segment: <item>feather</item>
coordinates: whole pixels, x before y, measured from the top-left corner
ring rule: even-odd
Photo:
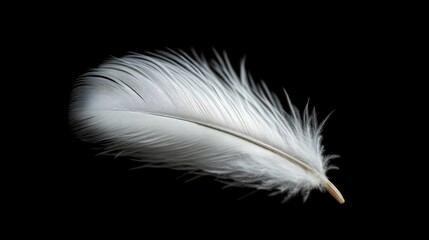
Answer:
[[[285,194],[285,199],[301,193],[305,200],[313,189],[326,190],[341,203],[345,202],[342,195],[326,176],[331,156],[324,156],[321,133],[323,123],[318,125],[314,111],[310,114],[307,106],[302,116],[287,96],[290,112],[285,111],[276,95],[272,93],[264,83],[257,85],[248,74],[242,60],[239,73],[235,72],[226,55],[216,53],[216,60],[209,62],[203,57],[196,54],[192,56],[181,51],[163,52],[143,54],[133,54],[120,58],[114,58],[85,74],[78,80],[72,93],[70,109],[70,121],[78,137],[85,141],[101,145],[104,149],[103,153],[129,157],[143,162],[151,166],[164,167],[213,175],[228,181],[233,185],[250,187]]]

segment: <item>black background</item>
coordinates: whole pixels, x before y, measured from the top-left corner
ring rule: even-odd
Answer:
[[[401,188],[403,183],[396,181],[393,187],[389,187],[388,179],[380,176],[380,166],[391,160],[383,156],[388,151],[381,142],[388,138],[386,117],[396,112],[390,108],[396,101],[394,84],[385,74],[397,71],[392,59],[397,57],[395,30],[401,23],[372,12],[355,10],[347,7],[343,11],[319,10],[316,6],[301,9],[273,7],[251,11],[221,5],[200,10],[177,11],[172,5],[165,11],[158,7],[134,8],[138,13],[121,10],[113,13],[100,10],[77,10],[66,16],[59,14],[38,25],[43,33],[48,32],[48,38],[34,35],[33,48],[38,49],[43,57],[41,76],[48,79],[47,95],[41,96],[46,102],[46,110],[52,118],[42,119],[54,132],[47,137],[44,128],[38,141],[45,157],[47,174],[40,174],[30,188],[30,195],[38,200],[32,204],[37,210],[36,217],[45,214],[49,215],[49,225],[68,233],[79,233],[82,229],[97,232],[141,233],[152,232],[159,234],[179,233],[188,236],[200,236],[194,229],[200,229],[208,235],[234,230],[240,234],[253,235],[259,233],[276,235],[282,238],[298,234],[306,236],[312,234],[324,237],[338,236],[336,228],[350,235],[366,235],[371,229],[380,230],[380,221],[395,217],[398,211],[391,211],[392,198],[402,193],[392,188]],[[310,98],[310,106],[315,106],[320,120],[334,110],[323,131],[326,154],[338,154],[342,157],[332,161],[340,169],[329,171],[328,176],[345,197],[345,204],[339,204],[327,193],[313,192],[305,203],[298,196],[282,204],[282,196],[268,196],[269,192],[260,191],[246,196],[253,190],[242,188],[226,188],[213,177],[203,177],[187,182],[194,176],[167,169],[131,169],[140,165],[125,158],[116,159],[95,155],[89,144],[84,144],[74,137],[68,123],[68,105],[73,82],[82,74],[100,64],[111,56],[119,57],[131,52],[142,53],[166,48],[188,50],[192,48],[208,56],[212,55],[212,48],[227,52],[234,66],[238,67],[241,57],[246,56],[247,68],[255,79],[263,79],[273,91],[282,96],[282,87],[287,90],[294,104],[303,109]],[[61,18],[57,25],[51,24]]]

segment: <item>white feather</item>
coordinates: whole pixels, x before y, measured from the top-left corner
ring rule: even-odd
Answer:
[[[232,180],[233,184],[241,185],[283,193],[288,197],[301,192],[305,199],[312,189],[325,187],[338,201],[344,202],[341,195],[325,176],[330,156],[323,156],[323,147],[321,143],[321,128],[323,124],[318,125],[315,114],[309,114],[307,107],[302,117],[288,99],[291,113],[286,113],[277,97],[269,91],[264,83],[261,87],[255,84],[245,71],[242,61],[239,75],[234,71],[226,55],[222,57],[217,54],[217,60],[210,64],[204,59],[197,56],[192,57],[182,52],[161,52],[157,54],[140,55],[136,54],[117,59],[113,59],[84,75],[77,83],[73,92],[71,108],[71,122],[78,136],[85,141],[101,144],[105,147],[105,153],[128,156],[152,165],[195,171],[204,174],[212,174],[222,178]]]

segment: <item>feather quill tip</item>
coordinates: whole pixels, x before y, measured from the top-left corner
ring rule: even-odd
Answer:
[[[341,204],[342,204],[346,201],[345,200],[340,191],[336,188],[334,184],[328,180],[327,179],[323,181],[323,186],[331,195],[333,197]]]

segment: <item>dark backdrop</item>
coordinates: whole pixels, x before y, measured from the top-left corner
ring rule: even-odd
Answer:
[[[50,162],[49,174],[43,176],[42,201],[54,214],[49,216],[56,222],[55,226],[73,233],[83,229],[99,229],[104,232],[125,226],[124,232],[147,231],[163,234],[174,230],[189,236],[196,235],[195,228],[202,229],[207,235],[229,229],[252,235],[257,232],[272,233],[282,238],[297,234],[316,234],[323,237],[339,235],[334,229],[342,229],[351,234],[364,234],[371,229],[378,229],[380,220],[395,214],[385,205],[390,202],[384,197],[386,182],[374,169],[390,160],[381,157],[384,153],[382,130],[373,130],[388,124],[384,119],[392,113],[387,106],[395,99],[383,95],[394,83],[385,84],[384,73],[395,70],[385,60],[395,56],[390,38],[385,36],[391,25],[386,25],[384,19],[378,19],[376,14],[347,11],[341,12],[320,12],[316,9],[284,12],[261,9],[260,13],[243,11],[238,13],[221,9],[213,15],[197,11],[184,14],[178,12],[158,14],[158,10],[148,8],[139,15],[124,12],[121,17],[101,12],[94,17],[91,12],[75,11],[67,20],[49,28],[49,38],[40,39],[41,44],[35,43],[42,53],[49,48],[43,70],[47,78],[52,79],[48,91],[55,96],[47,98],[49,112],[55,113],[51,126],[55,134],[39,143],[50,147],[45,152],[46,160]],[[246,56],[248,69],[255,79],[263,79],[273,91],[282,96],[282,88],[286,89],[299,109],[303,109],[310,98],[310,106],[315,106],[320,120],[334,110],[323,131],[326,154],[338,154],[342,157],[332,161],[340,169],[330,171],[327,175],[343,194],[347,201],[341,206],[327,193],[313,192],[305,203],[299,197],[282,204],[282,196],[268,196],[269,192],[261,191],[248,195],[253,190],[242,188],[226,188],[213,177],[203,177],[187,182],[194,176],[167,169],[130,169],[139,165],[125,158],[116,159],[95,155],[90,146],[75,139],[68,125],[68,104],[73,82],[82,74],[112,56],[119,57],[131,52],[142,53],[167,48],[188,50],[192,49],[210,56],[213,48],[227,52],[234,66],[238,67],[241,57]],[[70,224],[60,224],[65,219],[76,219]]]

